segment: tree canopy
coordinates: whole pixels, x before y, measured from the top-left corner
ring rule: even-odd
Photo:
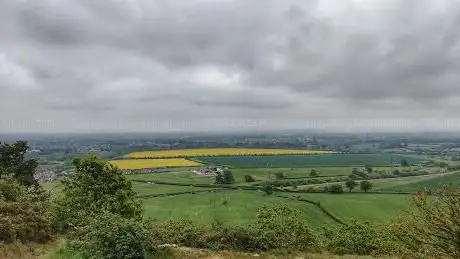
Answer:
[[[0,178],[3,176],[10,176],[16,178],[21,183],[25,185],[35,185],[38,183],[34,178],[34,174],[37,168],[38,164],[36,160],[32,159],[27,159],[26,156],[27,151],[29,147],[26,141],[18,141],[12,144],[4,143],[0,143]]]

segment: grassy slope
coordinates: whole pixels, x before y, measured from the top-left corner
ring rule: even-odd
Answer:
[[[202,223],[210,223],[216,220],[222,221],[229,224],[243,225],[254,221],[256,215],[257,209],[265,204],[269,205],[282,204],[286,203],[303,211],[307,220],[314,226],[321,226],[324,224],[333,224],[332,220],[328,218],[317,208],[312,205],[301,202],[288,200],[272,196],[266,196],[261,193],[253,191],[221,191],[223,192],[188,195],[183,195],[171,197],[164,197],[148,199],[144,199],[144,207],[146,211],[146,216],[152,218],[160,220],[177,219],[188,219]],[[227,200],[227,205],[222,204]]]
[[[381,154],[323,154],[321,155],[288,155],[266,156],[237,156],[215,157],[197,157],[196,159],[205,163],[210,163],[227,165],[234,168],[263,168],[269,165],[273,168],[277,168],[288,167],[292,168],[313,167],[336,166],[362,166],[366,165],[377,166],[387,166],[392,164],[390,162],[397,163],[404,158],[410,163],[416,163],[422,160],[412,157],[406,157],[401,155]]]

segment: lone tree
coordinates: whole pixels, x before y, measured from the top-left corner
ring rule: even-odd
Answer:
[[[225,184],[225,181],[223,175],[224,174],[218,173],[215,179],[215,184]]]
[[[1,143],[0,141],[0,178],[4,175],[10,176],[17,179],[21,184],[28,185],[37,185],[37,182],[34,178],[34,174],[37,168],[38,164],[36,160],[32,159],[26,159],[25,155],[29,147],[26,141],[18,141],[13,144]]]
[[[361,181],[360,183],[360,187],[362,191],[367,192],[373,187],[372,183],[368,181]]]
[[[265,192],[266,195],[270,195],[273,194],[274,190],[274,187],[270,184],[266,183],[262,188],[262,191]]]
[[[233,175],[230,170],[224,170],[223,175],[225,185],[226,184],[233,184],[235,181]]]
[[[357,182],[351,179],[349,180],[345,183],[346,186],[349,190],[350,193],[358,184]]]
[[[402,167],[408,167],[409,165],[408,161],[406,159],[402,159],[400,163]]]
[[[311,169],[310,174],[311,177],[317,177],[319,175],[317,170],[315,169]]]
[[[281,180],[285,178],[284,174],[282,173],[284,172],[277,172],[275,175],[275,176],[277,180]]]
[[[249,175],[245,175],[245,181],[248,182],[255,182],[255,180],[253,176]]]

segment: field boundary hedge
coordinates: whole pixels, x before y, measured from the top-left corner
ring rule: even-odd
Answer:
[[[193,183],[189,184],[185,183],[179,183],[167,182],[152,180],[143,180],[133,179],[132,182],[136,182],[152,184],[168,185],[179,186],[187,186],[191,187],[208,188],[224,189],[245,190],[260,190],[261,188],[262,187],[250,186],[239,186],[223,185],[203,184],[197,184]]]
[[[209,190],[202,190],[192,191],[188,191],[169,193],[153,194],[139,195],[138,198],[145,199],[149,198],[162,197],[175,196],[179,195],[192,194],[197,194],[201,193],[214,192],[223,191],[223,189],[213,189]]]

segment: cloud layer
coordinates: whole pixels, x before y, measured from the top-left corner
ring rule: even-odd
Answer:
[[[124,0],[40,0],[0,0],[0,131],[138,131],[315,128],[396,130],[413,129],[457,129],[457,120],[460,116],[460,37],[460,0],[421,1],[417,0],[253,0]]]

